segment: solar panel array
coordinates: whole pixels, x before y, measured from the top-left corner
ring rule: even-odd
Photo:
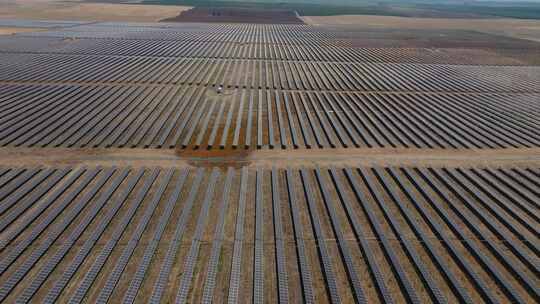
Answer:
[[[43,27],[44,31],[0,37],[0,149],[13,153],[38,154],[46,163],[41,167],[3,161],[0,165],[0,302],[10,303],[143,303],[248,303],[535,303],[540,298],[539,279],[540,170],[534,160],[540,143],[540,68],[486,49],[371,48],[355,47],[354,41],[367,33],[304,25],[280,25],[173,23],[100,23],[12,20],[0,20],[0,26]],[[426,149],[436,158],[452,149],[530,149],[531,157],[514,166],[490,167],[488,159],[477,167],[361,167],[331,163],[334,148],[345,154],[357,148]],[[318,150],[326,156],[325,165],[310,162],[260,160],[248,165],[236,157],[235,149],[257,154],[257,150]],[[145,148],[149,158],[135,159],[136,166],[101,167],[93,163],[113,148]],[[54,153],[55,148],[86,148],[75,166],[67,154],[64,165],[47,166],[46,153]],[[189,152],[166,158],[175,168],[153,167],[152,149],[175,149]],[[207,164],[205,150],[225,149]],[[511,154],[503,154],[500,159],[511,161]]]
[[[138,301],[221,302],[266,301],[317,302],[389,302],[407,298],[412,302],[506,302],[533,303],[537,297],[539,200],[540,170],[536,168],[518,169],[353,168],[325,167],[314,169],[188,169],[70,167],[59,169],[25,168],[0,168],[0,195],[2,229],[0,298],[8,302],[27,302],[42,299],[46,302],[129,302]]]
[[[207,148],[271,149],[377,147],[460,148],[490,148],[537,147],[540,140],[539,119],[540,67],[525,66],[511,58],[496,56],[488,50],[405,48],[358,48],[347,45],[357,34],[350,32],[348,38],[338,31],[304,25],[92,23],[0,38],[0,79],[1,121],[0,146],[72,147]]]

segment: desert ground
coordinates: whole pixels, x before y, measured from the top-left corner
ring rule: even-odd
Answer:
[[[387,16],[356,15],[342,15],[338,16],[305,16],[301,18],[308,24],[319,26],[324,26],[341,25],[350,26],[355,28],[364,27],[382,29],[404,29],[457,30],[475,31],[492,34],[519,38],[540,41],[540,20],[528,20],[504,18],[484,18],[478,19],[456,18],[414,18]]]
[[[16,33],[33,32],[39,31],[43,29],[40,28],[36,28],[28,27],[30,28],[16,27],[0,27],[0,35],[11,35]]]
[[[36,19],[39,20],[70,20],[93,21],[155,22],[159,20],[176,16],[182,11],[191,7],[164,5],[140,5],[135,3],[125,4],[101,3],[93,3],[82,1],[35,0],[0,0],[0,18]]]

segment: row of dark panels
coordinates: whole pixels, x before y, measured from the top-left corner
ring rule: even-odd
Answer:
[[[277,25],[233,24],[200,24],[195,26],[167,27],[150,27],[146,26],[138,27],[129,26],[125,27],[111,27],[91,25],[85,25],[19,34],[26,37],[57,37],[70,38],[115,39],[142,40],[161,40],[184,41],[188,40],[201,41],[248,43],[304,44],[313,45],[319,45],[334,44],[339,41],[343,45],[349,44],[348,40],[340,39],[336,33],[329,32],[309,26],[297,25]]]
[[[0,55],[0,81],[8,82],[92,82],[184,84],[195,85],[297,90],[373,91],[438,92],[540,92],[540,67],[530,66],[479,66],[419,64],[359,63],[343,63],[299,61],[253,60],[198,58],[177,58],[98,56],[47,54],[17,54],[5,53]]]
[[[516,169],[347,168],[265,169],[261,168],[221,169],[103,168],[79,167],[75,168],[0,168],[0,300],[7,302],[131,303],[135,302],[218,303],[268,302],[345,303],[534,303],[539,296],[538,288],[540,172],[537,168]]]
[[[385,147],[432,148],[503,148],[540,146],[540,107],[538,94],[411,94],[293,92],[274,90],[225,90],[219,93],[213,88],[189,86],[79,85],[0,85],[0,145],[32,147],[134,147],[207,149],[218,148],[264,149]]]
[[[58,38],[6,36],[0,38],[0,52],[7,53],[16,53],[98,55],[131,56],[164,57],[199,57],[219,59],[263,59],[295,61],[352,62],[411,63],[474,65],[527,65],[517,58],[505,56],[492,51],[477,49],[465,49],[445,48],[436,50],[425,48],[353,48],[330,46],[247,43],[221,42],[189,41],[133,40],[115,39],[70,39]]]

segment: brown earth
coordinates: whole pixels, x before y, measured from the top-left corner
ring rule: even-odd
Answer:
[[[36,19],[59,20],[104,21],[145,22],[154,22],[166,18],[177,16],[179,12],[191,8],[184,6],[156,5],[119,4],[107,3],[89,3],[74,1],[41,0],[35,1],[12,1],[0,0],[0,18]]]
[[[282,10],[268,10],[249,8],[243,8],[217,7],[213,8],[201,7],[196,7],[189,10],[183,11],[178,16],[161,20],[165,22],[208,22],[231,23],[252,23],[275,24],[303,24],[304,22],[299,18],[297,16],[294,11]]]
[[[520,149],[475,149],[465,150],[443,149],[369,148],[349,149],[328,149],[264,150],[249,151],[243,150],[205,150],[183,151],[159,149],[117,149],[113,148],[101,149],[39,148],[0,148],[0,166],[70,166],[75,165],[98,166],[119,166],[142,167],[154,166],[169,167],[197,167],[238,166],[247,165],[257,167],[276,167],[280,168],[295,167],[338,166],[397,166],[412,167],[416,166],[433,167],[536,167],[540,166],[540,148]]]
[[[10,35],[22,32],[31,32],[40,31],[43,29],[37,28],[30,28],[12,27],[0,27],[0,35]]]
[[[415,18],[384,16],[352,15],[342,15],[340,16],[305,16],[301,18],[308,24],[320,26],[331,26],[333,25],[376,28],[381,29],[398,29],[405,30],[418,29],[441,30],[462,30],[475,31],[536,41],[540,41],[540,20],[531,20],[504,18],[461,19],[441,18]]]

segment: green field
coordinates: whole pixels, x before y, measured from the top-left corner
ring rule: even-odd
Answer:
[[[540,3],[514,2],[481,2],[467,3],[467,1],[441,1],[437,2],[424,0],[411,1],[397,0],[370,1],[366,0],[339,0],[328,3],[330,1],[312,0],[273,1],[269,0],[247,0],[243,1],[219,0],[145,0],[142,2],[148,4],[183,5],[205,7],[250,7],[295,10],[301,15],[312,16],[321,16],[347,14],[379,15],[409,17],[445,17],[449,18],[490,17],[505,17],[525,19],[540,19]]]

